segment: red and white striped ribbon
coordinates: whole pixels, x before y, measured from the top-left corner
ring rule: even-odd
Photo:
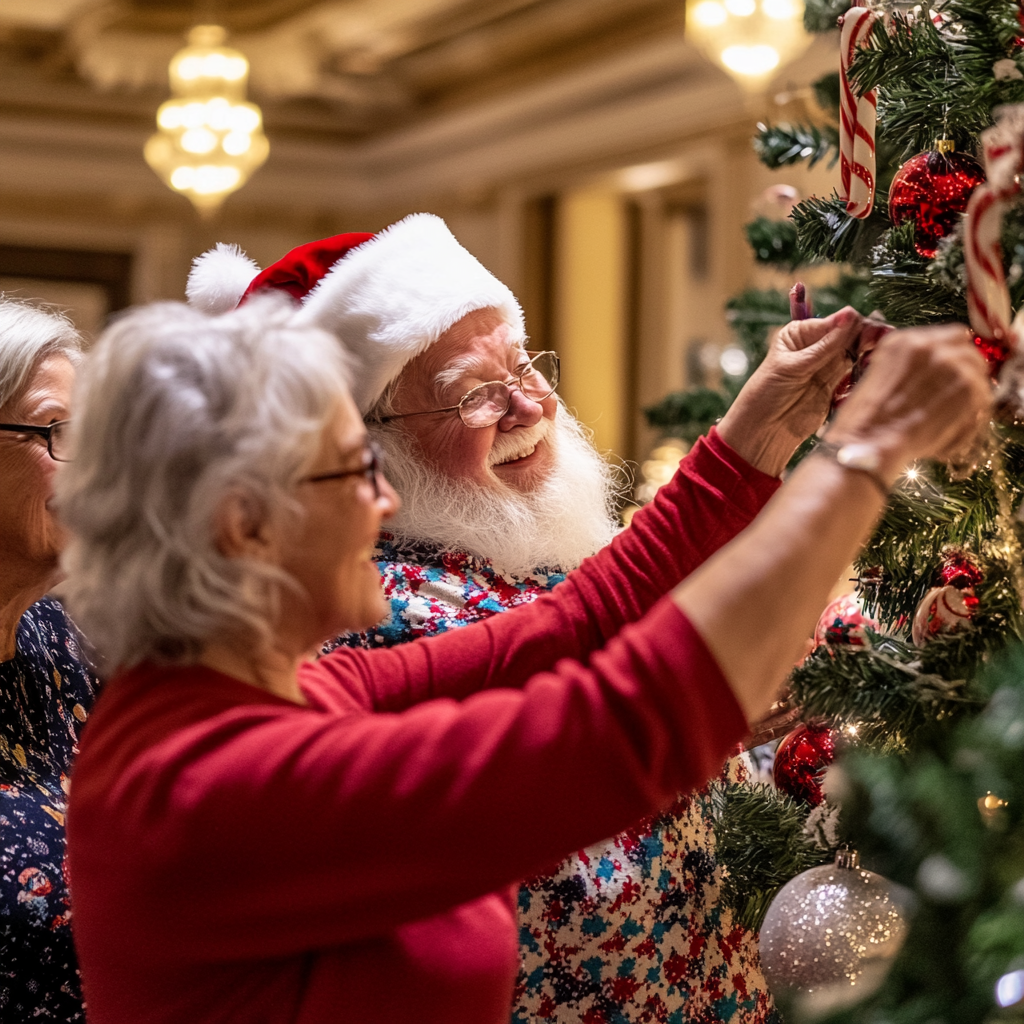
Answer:
[[[851,8],[842,18],[841,57],[840,159],[842,184],[847,202],[847,212],[855,218],[863,219],[869,216],[873,209],[876,187],[876,157],[875,136],[877,109],[877,91],[872,90],[861,96],[857,94],[848,74],[850,65],[859,48],[863,46],[879,16],[866,8],[858,5]]]
[[[967,208],[964,232],[965,258],[968,281],[968,305],[972,327],[981,338],[998,340],[1012,348],[1017,348],[1017,325],[1011,325],[1012,308],[1003,266],[1003,256],[1000,238],[1004,216],[1009,200],[1022,191],[1018,177],[1024,166],[1024,104],[1000,108],[995,125],[981,134],[987,180],[974,191]]]

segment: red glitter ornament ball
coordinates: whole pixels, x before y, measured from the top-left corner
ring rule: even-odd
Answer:
[[[833,763],[836,753],[836,736],[833,730],[823,726],[801,725],[782,740],[776,752],[773,769],[773,778],[777,789],[796,799],[816,807],[824,800],[821,787],[824,770]]]
[[[977,161],[963,153],[930,151],[915,156],[901,167],[892,183],[889,200],[889,215],[893,224],[900,225],[912,220],[915,226],[915,248],[921,256],[930,259],[935,257],[940,241],[954,230],[976,187],[985,181],[985,172]]]

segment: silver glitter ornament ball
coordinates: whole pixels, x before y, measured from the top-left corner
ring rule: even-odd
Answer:
[[[835,863],[805,871],[783,886],[769,908],[760,935],[760,963],[773,995],[791,999],[800,1013],[814,1017],[858,1002],[878,990],[906,938],[910,893],[876,874],[860,868],[857,852],[839,851]]]

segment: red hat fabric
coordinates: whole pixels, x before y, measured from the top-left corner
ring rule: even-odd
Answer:
[[[187,290],[190,303],[211,314],[227,312],[252,293],[270,288],[286,291],[300,303],[294,322],[332,330],[358,359],[351,393],[362,413],[367,413],[405,364],[436,341],[451,326],[474,309],[495,308],[510,328],[509,341],[523,344],[526,338],[522,312],[512,292],[461,246],[441,219],[429,214],[413,214],[377,234],[349,233],[299,246],[263,272],[236,247],[223,244],[195,259]]]
[[[338,260],[343,258],[351,251],[374,237],[373,233],[351,232],[315,241],[296,247],[253,279],[242,296],[240,303],[256,292],[266,289],[273,289],[285,291],[298,301],[302,301]]]

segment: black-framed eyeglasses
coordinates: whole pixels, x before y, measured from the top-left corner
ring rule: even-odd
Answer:
[[[511,403],[513,389],[518,388],[530,399],[537,402],[545,400],[553,394],[559,381],[560,367],[558,354],[552,351],[527,352],[531,360],[508,382],[495,381],[484,383],[473,388],[462,397],[458,404],[449,407],[387,416],[381,418],[376,422],[385,423],[397,419],[456,411],[465,425],[472,428],[483,428],[497,423],[507,412]]]
[[[0,431],[9,432],[32,436],[38,436],[45,439],[49,456],[55,461],[62,462],[70,461],[68,448],[70,420],[62,420],[50,424],[46,426],[0,423]]]
[[[379,476],[382,472],[382,457],[376,445],[370,444],[363,449],[363,466],[357,469],[345,470],[319,474],[303,478],[300,482],[305,483],[316,483],[356,476],[361,476],[372,485],[375,501],[381,497],[380,491]]]

